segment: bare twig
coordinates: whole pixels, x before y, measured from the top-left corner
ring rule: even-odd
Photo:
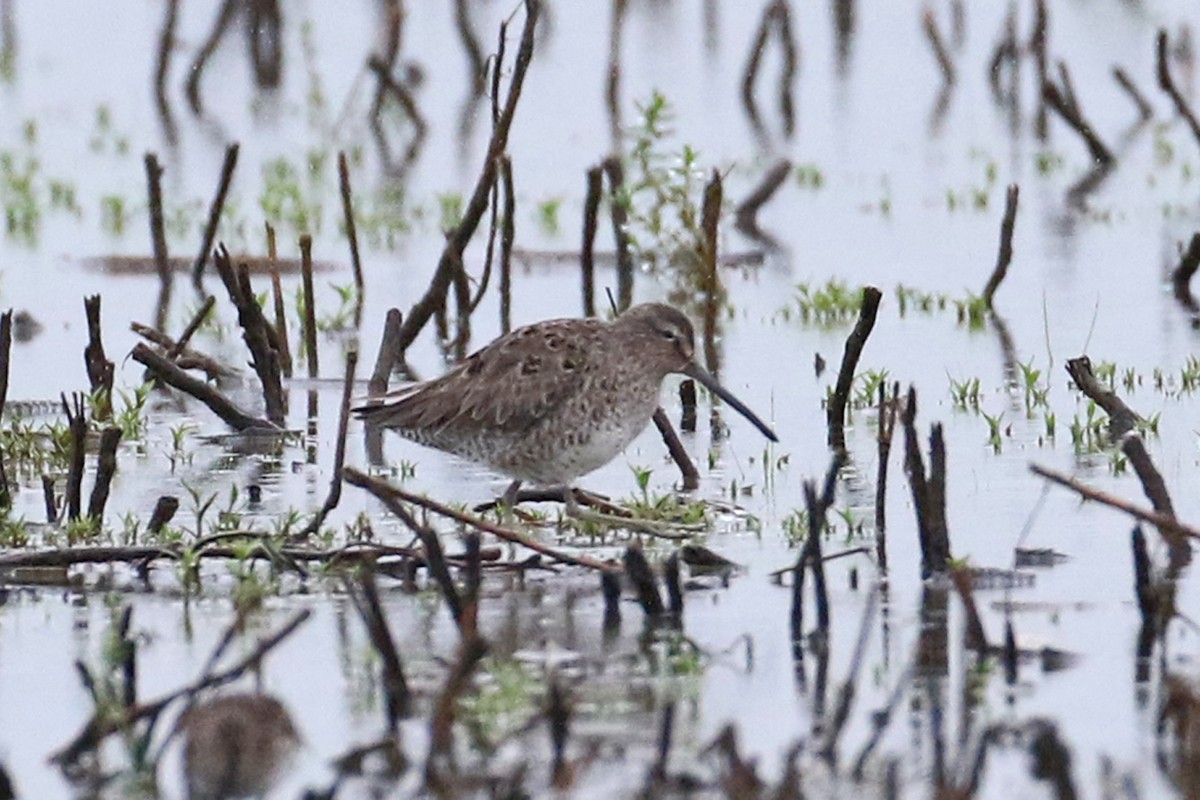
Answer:
[[[170,361],[156,353],[144,344],[138,343],[131,352],[131,357],[147,368],[155,377],[201,401],[228,424],[240,431],[255,429],[278,431],[279,427],[268,420],[253,417],[236,406],[225,396],[205,382],[192,377]]]
[[[413,504],[494,535],[501,539],[520,545],[561,562],[603,571],[611,571],[617,569],[615,565],[601,561],[585,555],[575,555],[558,550],[514,531],[495,525],[477,517],[455,510],[433,500],[401,490],[383,481],[371,477],[352,467],[345,467],[343,471],[346,481],[353,485],[366,489],[386,503],[401,501]]]
[[[251,356],[251,364],[261,383],[266,410],[267,418],[277,426],[282,426],[285,420],[286,410],[279,359],[278,348],[273,340],[276,333],[266,320],[251,287],[248,272],[244,264],[235,270],[225,246],[220,244],[214,254],[214,263],[238,313],[238,321],[243,333],[243,338]]]
[[[399,333],[402,319],[401,312],[395,308],[391,308],[387,313],[380,347],[374,369],[368,385],[368,394],[373,397],[386,393],[391,373],[401,358],[402,354],[399,345]]]
[[[203,235],[200,248],[192,268],[192,283],[198,291],[202,289],[202,278],[207,259],[213,245],[228,191],[238,159],[239,144],[235,142],[227,146],[217,190],[209,209],[209,214]],[[226,0],[226,6],[233,5],[232,0]],[[191,75],[198,80],[198,70]]]
[[[505,104],[493,131],[484,160],[483,169],[464,211],[461,221],[449,237],[433,279],[422,298],[416,302],[403,321],[400,337],[402,350],[407,348],[437,309],[443,306],[447,290],[454,275],[456,262],[454,252],[460,258],[486,210],[499,155],[506,150],[508,135],[533,51],[535,26],[540,6],[539,0],[525,0],[526,18]]]
[[[155,326],[161,330],[165,327],[167,311],[170,304],[172,281],[172,276],[164,227],[161,181],[163,170],[159,164],[156,154],[147,151],[144,157],[144,164],[147,178],[150,232],[156,267],[160,281],[160,292],[157,307]]]
[[[601,163],[609,184],[609,207],[617,257],[617,312],[624,312],[632,303],[634,268],[634,262],[628,230],[628,209],[622,199],[624,188],[624,172],[620,159],[615,156],[610,156]]]
[[[101,335],[101,296],[97,294],[85,298],[85,309],[87,321],[88,343],[84,352],[85,363],[91,387],[93,417],[98,421],[106,421],[112,418],[112,389],[114,373],[114,364],[106,358]]]
[[[956,84],[956,72],[954,64],[949,54],[949,50],[941,36],[932,8],[927,7],[922,10],[922,28],[931,46],[943,77],[945,88]]]
[[[941,424],[933,424],[930,437],[930,470],[927,477],[916,430],[917,401],[915,388],[910,387],[906,404],[900,416],[905,435],[905,465],[913,496],[922,556],[922,577],[928,577],[946,570],[950,557],[949,536],[945,516],[945,456]]]
[[[587,187],[584,210],[581,256],[581,262],[583,313],[585,317],[594,317],[596,313],[595,298],[594,245],[597,228],[598,211],[602,189],[603,171],[601,167],[595,166],[587,170]]]
[[[1061,118],[1083,139],[1093,160],[1098,164],[1111,164],[1114,160],[1112,153],[1096,134],[1091,126],[1084,118],[1081,111],[1070,96],[1048,79],[1042,86],[1042,96],[1048,106],[1058,113]]]
[[[84,413],[85,409],[83,395],[79,393],[73,393],[69,404],[65,395],[61,397],[64,413],[67,418],[71,437],[71,445],[66,486],[66,498],[69,520],[77,519],[81,512],[81,500],[85,453],[85,443],[87,431],[87,420]]]
[[[1066,474],[1035,464],[1030,464],[1030,471],[1037,475],[1074,491],[1086,500],[1092,500],[1124,512],[1137,519],[1162,529],[1169,530],[1178,535],[1193,539],[1200,539],[1200,530],[1160,512],[1145,509],[1130,502],[1089,486]]]
[[[300,237],[299,242],[301,253],[303,294],[305,305],[305,354],[308,367],[308,376],[314,379],[319,376],[319,367],[315,304],[315,293],[313,284],[312,237],[306,234]]]
[[[686,450],[672,426],[664,410],[660,407],[654,411],[653,421],[664,441],[671,457],[681,472],[683,491],[689,491],[696,489],[699,485],[699,473]]]
[[[356,584],[347,578],[345,585],[366,629],[373,646],[380,659],[386,706],[386,717],[389,731],[395,732],[400,720],[409,715],[411,707],[411,697],[402,663],[380,602],[373,571],[363,569]]]

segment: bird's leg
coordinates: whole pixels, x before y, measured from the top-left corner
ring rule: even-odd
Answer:
[[[474,507],[474,511],[480,514],[494,509],[499,506],[503,506],[510,510],[516,509],[519,499],[519,491],[521,484],[521,480],[514,480],[506,489],[502,495],[495,500],[480,504]]]
[[[514,480],[506,489],[499,501],[511,509],[516,507],[518,503],[518,495],[522,480]]]

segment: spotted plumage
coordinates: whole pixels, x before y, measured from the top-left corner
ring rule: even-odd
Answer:
[[[602,466],[621,452],[647,426],[657,405],[662,382],[673,371],[698,379],[744,415],[773,440],[774,433],[693,361],[694,331],[685,315],[661,303],[634,306],[612,322],[589,319],[555,319],[529,325],[498,338],[438,378],[406,387],[355,410],[367,423],[392,428],[413,441],[483,463],[517,480],[561,487]]]

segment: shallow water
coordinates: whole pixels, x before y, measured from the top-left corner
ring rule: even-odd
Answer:
[[[1118,154],[1118,166],[1080,212],[1064,196],[1090,166],[1084,145],[1055,118],[1046,144],[1033,138],[1033,65],[1023,61],[1019,133],[989,95],[985,70],[1006,9],[969,6],[957,82],[943,120],[931,121],[941,79],[913,3],[858,10],[847,63],[838,70],[832,13],[825,3],[792,4],[800,55],[796,135],[784,139],[773,99],[778,52],[767,53],[757,94],[770,141],[757,139],[738,100],[741,74],[760,11],[738,3],[631,3],[622,46],[621,114],[628,125],[658,89],[675,112],[661,149],[696,148],[701,167],[726,172],[725,196],[736,203],[778,156],[820,169],[820,189],[789,179],[758,220],[781,245],[761,266],[723,270],[730,310],[721,342],[721,380],[775,427],[781,443],[767,447],[750,425],[726,414],[731,436],[714,446],[704,426],[685,441],[704,473],[699,498],[736,501],[758,523],[724,517],[705,543],[746,567],[728,586],[690,594],[683,629],[708,657],[693,675],[657,676],[639,646],[640,613],[630,604],[620,638],[603,641],[596,579],[585,574],[533,574],[523,589],[489,578],[480,623],[500,662],[566,648],[583,662],[566,670],[580,704],[575,738],[602,742],[600,761],[582,780],[579,796],[629,795],[652,762],[662,706],[677,699],[675,767],[708,769],[699,752],[727,722],[736,724],[742,749],[774,777],[789,746],[813,730],[814,685],[798,688],[787,630],[789,594],[766,576],[795,560],[782,529],[788,514],[803,506],[802,480],[822,475],[829,463],[822,404],[850,327],[802,325],[795,310],[796,283],[876,284],[885,292],[878,322],[858,366],[918,388],[921,430],[942,421],[948,448],[948,519],[954,555],[978,566],[1009,566],[1014,546],[1050,547],[1071,557],[1011,597],[1041,607],[1014,617],[1019,644],[1078,654],[1073,667],[1049,674],[1027,665],[1011,690],[994,667],[975,706],[964,708],[961,604],[951,598],[945,722],[952,760],[966,761],[963,728],[1048,717],[1070,749],[1081,794],[1099,794],[1102,757],[1149,797],[1172,793],[1153,757],[1158,678],[1135,680],[1137,622],[1127,519],[1043,483],[1027,471],[1030,461],[1073,473],[1101,489],[1143,503],[1135,475],[1114,473],[1109,452],[1077,454],[1068,428],[1088,405],[1068,383],[1062,364],[1082,352],[1142,376],[1136,391],[1117,388],[1137,412],[1162,418],[1148,445],[1183,520],[1199,517],[1194,395],[1155,390],[1153,370],[1179,375],[1197,336],[1165,279],[1195,227],[1196,144],[1154,83],[1154,33],[1187,22],[1171,4],[1056,4],[1051,10],[1051,55],[1066,60],[1087,119]],[[148,254],[142,152],[160,153],[168,212],[183,219],[170,252],[193,257],[226,142],[242,144],[222,238],[235,251],[261,252],[268,165],[284,158],[313,210],[314,257],[342,265],[318,276],[317,309],[332,314],[351,279],[340,221],[334,153],[350,151],[355,196],[406,225],[389,248],[372,242],[372,227],[360,222],[366,283],[359,376],[367,374],[387,307],[406,309],[424,291],[441,249],[439,196],[469,194],[487,141],[487,104],[478,105],[470,134],[458,134],[469,74],[448,3],[407,6],[402,58],[426,73],[416,98],[431,127],[423,152],[403,178],[388,175],[365,120],[374,82],[363,64],[380,30],[376,6],[286,8],[283,86],[273,94],[254,89],[239,29],[216,53],[201,84],[209,116],[195,120],[181,93],[187,66],[209,29],[211,10],[184,5],[169,90],[178,139],[168,144],[150,87],[161,10],[151,5],[99,11],[49,1],[14,7],[15,52],[0,145],[19,164],[36,157],[42,218],[32,237],[10,232],[0,243],[0,305],[31,311],[45,330],[13,348],[9,401],[48,400],[85,387],[83,295],[102,293],[105,346],[126,392],[141,383],[127,322],[154,320],[157,278],[103,274],[87,264],[95,256]],[[321,339],[321,381],[292,383],[290,425],[303,430],[309,389],[318,395],[316,435],[264,453],[239,454],[204,407],[151,403],[144,441],[123,446],[106,522],[119,533],[124,513],[147,514],[160,493],[181,495],[180,527],[195,526],[188,487],[225,505],[232,487],[262,486],[262,502],[245,509],[245,524],[268,530],[288,509],[316,510],[329,487],[347,333]],[[532,251],[577,249],[586,170],[610,150],[604,99],[609,11],[562,3],[547,10],[510,139],[517,196],[517,246]],[[104,590],[17,589],[0,612],[0,755],[23,798],[72,794],[45,758],[74,734],[92,710],[71,661],[96,662],[110,618]],[[315,616],[267,660],[261,686],[284,700],[307,742],[278,797],[329,781],[331,759],[382,731],[381,699],[367,640],[337,581],[287,581],[254,622],[264,632],[302,606]],[[232,582],[219,567],[206,570],[200,597],[183,602],[171,566],[158,568],[152,593],[117,569],[113,595],[135,607],[141,697],[150,698],[195,676],[232,615]],[[867,740],[870,710],[879,709],[903,674],[921,624],[919,552],[897,436],[887,498],[890,573],[885,615],[874,619],[856,704],[842,741],[846,760]],[[1021,361],[1041,370],[1058,434],[1047,442],[1042,409],[1027,417],[1021,390],[1008,386],[995,329],[970,331],[947,312],[899,314],[897,284],[958,299],[981,290],[994,263],[1005,185],[1021,184],[1013,266],[996,299]],[[431,591],[412,596],[385,582],[385,606],[426,711],[457,640],[451,621]],[[417,466],[404,486],[450,503],[486,501],[504,488],[504,478],[389,436],[386,457]],[[845,677],[875,567],[865,555],[829,564],[832,612],[830,693]],[[576,266],[531,258],[513,271],[514,323],[581,313]],[[898,760],[903,796],[927,795],[934,767],[928,712],[914,683],[878,753]],[[847,436],[851,457],[834,508],[862,522],[870,545],[876,464],[874,412],[857,412]],[[637,493],[632,467],[653,469],[648,490],[667,493],[678,478],[653,430],[583,484],[620,498]],[[978,795],[1004,798],[1049,792],[1029,776],[1025,753],[1013,745],[993,751]],[[405,545],[411,537],[363,492],[348,487],[329,524],[342,527],[365,510],[383,539]],[[231,307],[220,297],[223,335],[201,332],[196,344],[238,366],[246,362]],[[951,383],[979,378],[983,413],[1003,416],[999,453],[990,445],[984,416],[954,407]],[[1134,107],[1107,74],[1120,63],[1154,104],[1156,119],[1136,130]],[[1189,675],[1195,636],[1178,622],[1168,635],[1166,668]],[[510,5],[471,4],[473,27],[487,51]],[[473,319],[474,347],[500,332],[494,284]],[[181,274],[166,329],[177,333],[199,302]],[[443,369],[438,347],[427,331],[408,353],[421,376]],[[989,637],[1001,637],[1003,591],[976,592]],[[637,299],[662,300],[674,287],[670,271],[638,275]],[[42,520],[40,485],[26,480],[15,513]],[[50,180],[72,184],[79,212],[49,208]],[[171,429],[187,421],[190,459],[171,468]],[[427,733],[421,716],[403,730],[409,757],[421,758]],[[549,751],[541,729],[515,740],[543,767]],[[722,248],[732,254],[756,247],[724,220]],[[361,426],[351,426],[347,463],[366,465]],[[278,219],[281,254],[295,256],[296,227]],[[559,200],[556,234],[538,222],[548,200]],[[163,765],[163,794],[179,795],[175,764]],[[1185,577],[1177,605],[1188,616],[1198,599]],[[482,231],[467,254],[471,274],[480,273]],[[841,548],[847,528],[836,513],[830,551]],[[103,216],[117,204],[127,211],[122,231]],[[673,420],[679,413],[673,382],[663,402]],[[603,219],[596,247],[611,250],[611,231]],[[829,795],[878,791],[842,782]],[[616,284],[610,264],[597,273],[600,287]],[[831,367],[818,377],[811,366],[818,352]],[[290,305],[300,278],[283,277]],[[1020,28],[1029,30],[1032,8],[1020,6]],[[324,160],[319,171],[305,172],[310,153]]]

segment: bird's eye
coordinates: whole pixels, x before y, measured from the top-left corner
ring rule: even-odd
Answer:
[[[675,331],[669,329],[659,330],[660,335],[665,339],[669,341],[674,341],[678,339],[678,337]]]

